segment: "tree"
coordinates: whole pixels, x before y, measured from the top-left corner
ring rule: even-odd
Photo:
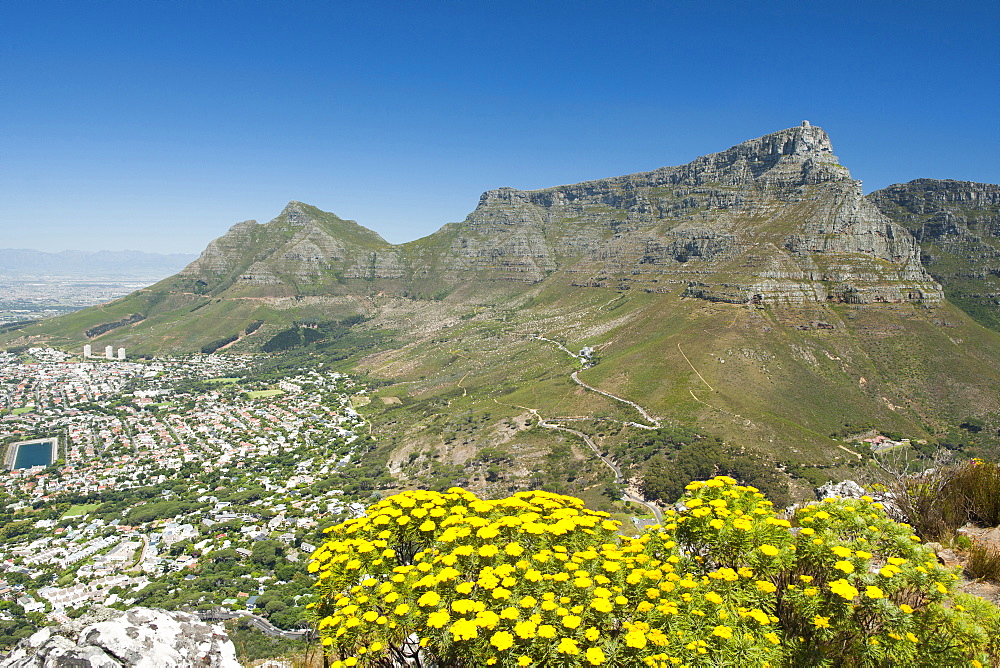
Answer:
[[[283,555],[284,547],[282,543],[273,540],[257,541],[252,548],[251,560],[255,562],[269,567],[273,566],[279,557]]]

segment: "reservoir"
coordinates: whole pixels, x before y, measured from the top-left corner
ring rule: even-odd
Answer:
[[[7,456],[10,470],[31,468],[37,466],[49,466],[55,459],[56,440],[54,438],[16,443],[11,445],[13,457]]]

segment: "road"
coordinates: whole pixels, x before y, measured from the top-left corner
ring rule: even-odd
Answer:
[[[295,640],[307,638],[314,632],[310,629],[306,629],[291,631],[285,631],[275,626],[264,618],[247,611],[231,611],[217,608],[209,611],[201,611],[197,613],[201,621],[216,621],[240,618],[246,618],[251,625],[269,637],[278,637]]]

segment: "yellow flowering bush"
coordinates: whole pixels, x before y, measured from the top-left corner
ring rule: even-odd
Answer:
[[[308,569],[317,575],[316,625],[335,666],[390,666],[416,660],[426,666],[594,666],[747,665],[965,665],[992,660],[1000,626],[997,610],[992,604],[953,597],[954,574],[942,568],[905,525],[895,524],[871,500],[830,500],[801,509],[791,521],[780,520],[761,493],[724,476],[689,485],[680,511],[668,511],[663,525],[632,538],[622,536],[607,514],[586,509],[579,499],[543,492],[524,492],[501,500],[482,500],[464,490],[406,492],[379,501],[363,516],[328,529],[329,537],[314,553]]]

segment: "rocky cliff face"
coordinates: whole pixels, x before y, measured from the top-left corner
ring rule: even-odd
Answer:
[[[948,296],[984,325],[1000,330],[1000,254],[1000,185],[948,180],[918,179],[904,184],[897,184],[870,194],[868,198],[885,215],[907,229],[919,240],[923,253],[923,262],[929,273],[943,285]]]
[[[124,612],[98,606],[95,610],[80,618],[58,627],[46,627],[19,643],[7,658],[0,662],[0,668],[52,668],[61,667],[84,668],[179,668],[184,667],[215,668],[239,668],[234,645],[220,627],[204,623],[196,616],[188,613],[138,607]]]
[[[780,131],[698,159],[687,165],[536,191],[502,188],[484,193],[475,212],[448,232],[447,258],[437,263],[455,276],[470,269],[498,279],[537,282],[559,268],[575,275],[578,285],[616,285],[659,291],[664,283],[688,283],[688,296],[733,302],[760,301],[804,302],[830,300],[860,302],[895,301],[939,302],[941,289],[922,268],[913,235],[883,215],[863,197],[860,186],[833,155],[831,141],[823,130],[807,124]]]

